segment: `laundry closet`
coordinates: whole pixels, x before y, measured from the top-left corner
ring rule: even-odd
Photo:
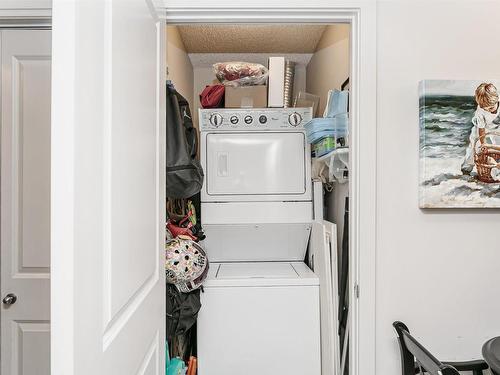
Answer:
[[[167,308],[167,332],[170,366],[190,374],[211,375],[242,374],[277,374],[344,375],[349,373],[348,356],[348,322],[349,318],[348,283],[349,162],[348,111],[350,59],[350,24],[313,25],[301,24],[197,25],[167,26],[167,85],[184,99],[189,108],[181,111],[196,130],[194,148],[205,177],[201,191],[188,199],[167,199],[168,241],[192,227],[191,236],[197,246],[193,251],[206,253],[208,267],[192,301],[187,301],[186,293],[177,294],[194,312],[186,330],[169,337],[169,319],[179,319]],[[263,66],[264,79],[244,87],[221,80],[219,72],[227,73],[236,62],[245,69]]]

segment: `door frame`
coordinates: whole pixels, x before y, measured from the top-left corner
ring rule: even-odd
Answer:
[[[349,271],[350,301],[355,301],[351,304],[350,315],[350,374],[357,375],[375,373],[375,354],[376,348],[375,329],[376,299],[375,301],[376,265],[376,160],[377,152],[376,135],[376,2],[331,0],[328,7],[215,7],[204,7],[192,5],[181,7],[166,5],[163,9],[164,19],[168,25],[199,24],[280,23],[347,23],[351,25],[350,79],[351,89],[350,104],[351,108],[350,153],[350,208],[349,231],[350,247],[349,252],[350,260]]]

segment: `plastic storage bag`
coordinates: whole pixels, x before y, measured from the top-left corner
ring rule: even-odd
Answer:
[[[315,118],[305,124],[305,128],[308,142],[312,144],[316,157],[326,154],[337,147],[343,147],[347,146],[347,140],[349,129],[349,120],[347,108],[348,104],[348,91],[331,90],[329,93],[328,102],[325,111],[325,118]]]
[[[312,107],[313,109],[313,117],[317,116],[316,115],[320,100],[319,96],[301,91],[299,91],[294,100],[294,107]]]
[[[340,116],[333,118],[317,118],[313,119],[304,125],[306,132],[307,139],[310,144],[314,144],[326,137],[335,137],[337,143],[337,147],[342,147],[346,145],[346,139],[348,135],[348,120],[347,116]]]
[[[169,354],[169,348],[168,343],[167,341],[165,350],[166,354],[166,367],[165,374],[168,375],[185,375],[187,371],[187,369],[184,362],[181,358],[173,358],[171,361]]]
[[[224,62],[214,64],[213,67],[214,72],[218,80],[225,85],[235,87],[244,86],[261,85],[265,84],[269,74],[267,68],[260,64],[244,62]]]
[[[330,118],[336,117],[340,115],[347,116],[348,112],[348,107],[349,93],[348,91],[330,90],[328,94],[327,104],[325,109],[324,116]]]

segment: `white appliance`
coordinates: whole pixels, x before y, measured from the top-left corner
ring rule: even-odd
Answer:
[[[312,218],[312,193],[310,147],[307,142],[303,125],[312,118],[311,108],[292,108],[288,109],[234,109],[200,110],[201,146],[201,163],[205,173],[205,181],[201,193],[203,227],[207,236],[205,243],[210,259],[220,261],[272,261],[287,260],[302,261],[310,230]],[[233,251],[233,239],[241,242],[238,253]],[[275,249],[271,252],[263,249],[271,246]],[[239,241],[244,235],[245,241]]]
[[[258,374],[321,375],[319,289],[319,279],[303,262],[311,230],[313,213],[310,171],[310,150],[305,138],[303,125],[311,119],[311,108],[291,109],[234,109],[200,110],[201,144],[201,160],[205,173],[205,182],[201,196],[201,219],[207,238],[204,243],[210,262],[210,271],[201,294],[202,306],[198,321],[198,354],[200,375]]]
[[[274,262],[244,263],[211,264],[210,274],[201,295],[202,305],[198,320],[198,351],[200,375],[247,375],[253,374],[266,375],[277,374],[300,375],[321,375],[319,301],[318,277],[303,263]]]
[[[311,191],[311,170],[310,147],[307,142],[303,125],[312,119],[311,108],[270,109],[236,109],[200,110],[201,150],[201,162],[205,172],[206,181],[201,193],[202,202],[289,201],[310,201],[312,196]]]

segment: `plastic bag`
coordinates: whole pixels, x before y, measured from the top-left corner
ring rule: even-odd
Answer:
[[[267,68],[260,64],[244,62],[226,62],[222,63],[217,63],[213,65],[214,72],[218,80],[225,85],[235,87],[244,86],[261,85],[265,84],[269,74]]]

